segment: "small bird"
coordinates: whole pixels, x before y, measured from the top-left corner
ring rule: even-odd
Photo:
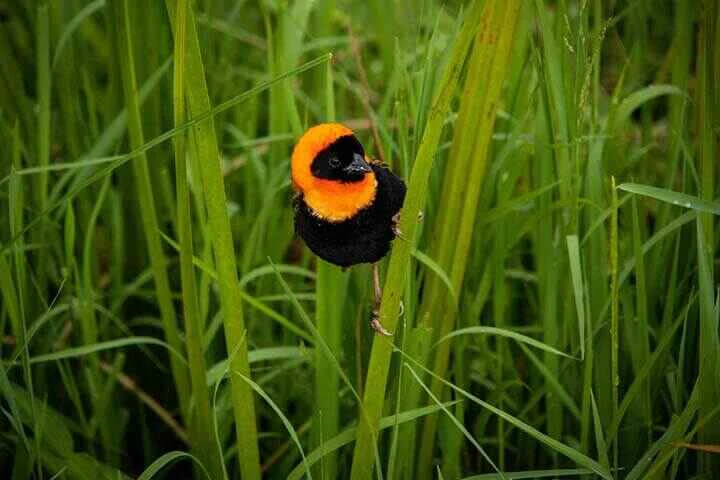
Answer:
[[[297,143],[292,154],[291,165],[292,184],[297,193],[294,203],[295,230],[314,254],[328,262],[344,268],[363,263],[373,263],[373,279],[375,303],[371,325],[378,334],[391,335],[379,322],[379,307],[382,294],[380,286],[378,263],[389,251],[392,240],[399,235],[397,224],[406,193],[405,183],[386,166],[367,157],[362,146],[350,128],[338,123],[318,124],[306,131]]]

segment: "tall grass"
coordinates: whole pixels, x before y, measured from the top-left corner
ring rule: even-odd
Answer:
[[[213,478],[220,478],[224,472],[221,455],[215,444],[213,432],[212,411],[210,407],[210,393],[206,380],[206,367],[202,337],[205,328],[200,316],[196,282],[193,269],[193,253],[192,218],[190,212],[190,201],[186,144],[185,135],[179,134],[174,138],[175,156],[176,205],[182,289],[183,314],[187,337],[187,350],[190,372],[192,399],[195,407],[187,412],[187,422],[192,426],[194,450]],[[185,58],[187,46],[188,3],[182,0],[177,3],[175,11],[175,27],[173,86],[174,123],[176,127],[182,125],[186,119],[185,98]]]
[[[3,478],[388,478],[713,478],[718,477],[720,341],[718,152],[720,148],[720,4],[715,0],[651,2],[644,0],[511,0],[355,2],[293,0],[288,2],[91,0],[35,1],[0,4],[0,274],[0,384],[2,415],[0,474]],[[361,265],[346,272],[315,258],[293,234],[289,157],[293,142],[310,124],[338,120],[353,128],[371,156],[382,157],[409,185],[400,231],[383,271],[382,323],[395,335],[376,338],[368,326],[373,305],[370,269]]]

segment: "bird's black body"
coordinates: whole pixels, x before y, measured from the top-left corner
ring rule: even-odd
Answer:
[[[349,219],[339,222],[331,222],[315,215],[305,203],[301,194],[295,199],[295,230],[316,255],[333,264],[344,267],[362,263],[374,263],[383,258],[389,251],[391,242],[395,237],[394,229],[396,216],[399,212],[404,202],[406,187],[403,181],[383,165],[370,164],[377,181],[376,196],[371,203]]]

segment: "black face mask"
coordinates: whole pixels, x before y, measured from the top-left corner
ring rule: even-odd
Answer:
[[[316,156],[311,165],[311,172],[315,177],[325,179],[339,181],[345,183],[349,183],[361,181],[367,173],[371,171],[370,165],[366,162],[363,147],[354,135],[347,135],[339,138],[323,150]]]

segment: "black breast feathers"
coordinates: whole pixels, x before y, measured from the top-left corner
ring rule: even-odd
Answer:
[[[351,218],[340,222],[331,222],[314,215],[303,199],[302,195],[298,196],[295,203],[295,230],[317,256],[329,262],[342,267],[363,263],[374,263],[383,258],[389,251],[391,241],[395,238],[394,227],[394,218],[401,208],[405,197],[406,187],[403,181],[384,166],[371,164],[377,181],[377,189],[374,201]]]

